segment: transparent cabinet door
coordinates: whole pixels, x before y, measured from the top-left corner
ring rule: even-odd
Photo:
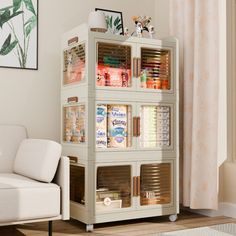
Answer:
[[[70,106],[65,106],[63,109],[63,126],[64,124],[63,131],[63,140],[64,142],[77,144],[86,142],[85,141],[85,105],[68,105]]]
[[[97,168],[97,173],[96,196],[96,210],[100,212],[108,211],[112,211],[115,209],[119,209],[124,208],[131,207],[131,165],[122,165],[120,166],[102,166]]]
[[[148,205],[163,204],[167,204],[171,203],[171,180],[172,176],[171,169],[171,163],[157,163],[153,164],[147,164],[141,165],[140,170],[140,204],[141,206]]]
[[[78,83],[84,81],[85,77],[86,56],[85,51],[85,43],[74,46],[68,49],[63,52],[63,85],[66,85]]]
[[[145,89],[166,90],[170,90],[171,86],[171,67],[170,65],[171,51],[166,49],[150,48],[140,47],[141,53],[141,59],[140,63],[141,68],[140,81],[140,87]]]
[[[118,104],[97,104],[96,109],[96,148],[102,149],[113,148],[126,148],[131,147],[132,143],[132,122],[131,124],[132,116],[132,109],[130,105]]]
[[[167,148],[171,146],[171,106],[163,105],[142,105],[140,108],[140,129],[139,146],[143,148],[156,148],[160,149]]]
[[[97,78],[96,83],[97,86],[118,87],[131,87],[131,46],[112,43],[98,42],[97,45],[97,59],[96,74]]]

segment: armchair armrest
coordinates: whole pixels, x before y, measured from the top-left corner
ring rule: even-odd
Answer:
[[[60,186],[61,188],[61,209],[62,219],[65,220],[69,219],[70,217],[70,207],[69,188],[70,184],[69,182],[70,174],[69,170],[70,166],[69,159],[68,157],[62,156],[60,159],[54,182]]]

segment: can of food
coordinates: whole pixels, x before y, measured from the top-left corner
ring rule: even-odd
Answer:
[[[147,88],[148,88],[151,89],[149,88],[153,89],[154,87],[154,83],[153,79],[147,79]]]
[[[156,81],[156,89],[162,89],[162,81],[159,77]]]
[[[162,79],[162,84],[161,88],[164,90],[168,90],[169,88],[169,83],[168,79],[164,79],[163,81]]]

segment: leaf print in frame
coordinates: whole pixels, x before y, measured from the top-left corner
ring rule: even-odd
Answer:
[[[0,3],[0,67],[38,70],[38,0],[1,0]]]
[[[99,11],[104,12],[107,25],[107,32],[110,33],[118,35],[123,35],[124,33],[123,21],[122,12],[110,10],[105,9],[95,8],[95,11]]]

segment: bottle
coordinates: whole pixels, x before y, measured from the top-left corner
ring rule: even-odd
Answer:
[[[122,87],[128,87],[128,82],[129,78],[128,77],[128,73],[126,71],[122,71],[121,75],[122,79]]]
[[[140,79],[141,83],[141,87],[144,88],[148,87],[147,86],[146,82],[147,84],[147,76],[146,69],[144,69],[141,73]]]
[[[105,81],[105,86],[111,86],[111,82],[110,79],[111,81],[110,74],[107,70],[104,75]]]
[[[164,79],[162,82],[162,89],[164,90],[168,90],[169,88],[169,83],[168,79]]]

